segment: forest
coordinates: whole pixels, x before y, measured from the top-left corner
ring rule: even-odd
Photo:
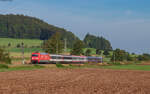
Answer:
[[[61,40],[65,41],[64,40],[66,39],[67,40],[67,44],[68,48],[72,48],[76,40],[78,40],[80,39],[71,32],[66,30],[66,29],[58,27],[55,26],[47,23],[40,19],[33,17],[21,15],[8,14],[10,15],[0,15],[0,38],[9,38],[26,39],[33,39],[48,40],[51,36],[57,32],[61,33]],[[102,50],[112,50],[112,48],[110,42],[103,37],[98,37],[93,35],[87,34],[84,40],[85,46],[87,47],[94,48]]]
[[[10,14],[8,15],[0,15],[0,38],[9,38],[26,39],[35,39],[46,40],[51,37],[54,33],[59,32],[61,33],[62,37],[62,39],[67,39],[70,44],[67,45],[70,46],[71,46],[74,40],[78,39],[73,33],[66,30],[62,28],[57,27],[53,25],[51,25],[37,18],[33,17],[26,16],[22,15],[16,15]]]

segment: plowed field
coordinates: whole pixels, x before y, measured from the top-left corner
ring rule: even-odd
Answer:
[[[24,71],[3,72],[0,72],[0,94],[150,94],[150,72],[148,71],[138,71],[118,70],[97,69],[44,69],[44,70]]]

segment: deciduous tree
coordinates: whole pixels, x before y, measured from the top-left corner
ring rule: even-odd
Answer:
[[[75,43],[71,52],[72,55],[81,55],[83,52],[84,44],[81,40],[77,40]]]
[[[12,64],[11,63],[11,59],[8,52],[7,53],[4,49],[0,48],[0,63]]]
[[[91,51],[92,53],[91,49],[87,49],[85,53],[86,56],[91,56]]]
[[[61,39],[61,34],[57,32],[57,33],[54,34],[49,40],[45,41],[44,45],[43,43],[43,48],[45,51],[45,52],[53,54],[57,54],[62,53],[64,48],[64,44],[62,40]]]

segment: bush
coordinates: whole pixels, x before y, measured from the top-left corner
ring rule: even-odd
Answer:
[[[86,56],[91,56],[91,51],[92,53],[91,49],[87,49],[85,53]]]
[[[17,48],[21,48],[21,45],[19,44],[16,45]]]
[[[2,60],[6,63],[4,64],[11,64],[11,60],[8,56],[7,58],[4,59],[6,60]]]
[[[58,63],[57,62],[56,67],[61,68],[65,68],[65,66],[61,65],[63,64]]]
[[[140,61],[149,61],[150,59],[150,54],[144,53],[146,54],[140,55],[136,58]]]
[[[4,49],[0,48],[0,64],[2,62],[7,64],[11,64],[11,60],[9,56],[9,52],[8,54]]]
[[[2,64],[0,64],[0,69],[8,69],[9,68],[8,65]]]

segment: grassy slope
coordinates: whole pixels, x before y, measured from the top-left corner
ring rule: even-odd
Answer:
[[[0,38],[0,46],[4,47],[6,51],[9,51],[11,57],[13,62],[18,62],[22,61],[22,49],[20,48],[16,48],[17,44],[21,44],[23,42],[25,43],[23,44],[29,48],[24,48],[25,56],[26,60],[30,60],[31,54],[33,52],[40,51],[38,52],[43,52],[41,48],[31,48],[29,47],[36,46],[41,46],[42,42],[41,40],[35,39],[20,39],[6,38]],[[9,48],[8,45],[10,42],[11,44],[11,45]]]
[[[31,47],[32,46],[40,46],[42,42],[42,40],[34,39],[19,39],[5,38],[0,38],[0,46],[8,46],[9,43],[11,43],[11,47],[14,47],[12,48],[16,47],[17,44],[24,42],[24,45],[27,46]]]
[[[6,50],[10,52],[10,53],[14,52],[13,53],[17,52],[15,53],[21,53],[22,51],[22,49],[20,48],[16,48],[17,44],[22,44],[20,43],[24,42],[24,45],[28,47],[26,48],[24,48],[24,52],[27,53],[29,53],[37,51],[42,51],[42,49],[40,48],[30,48],[33,46],[41,46],[42,42],[42,40],[34,39],[19,39],[5,38],[0,38],[0,46],[4,47],[5,49]],[[10,42],[11,44],[11,45],[9,48],[8,45]]]

